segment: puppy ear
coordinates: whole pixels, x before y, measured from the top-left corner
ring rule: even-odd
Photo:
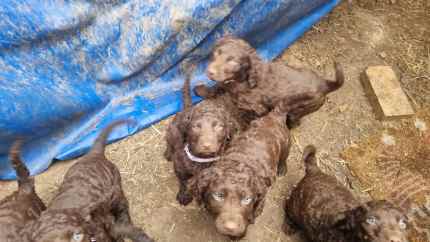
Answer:
[[[79,212],[84,220],[87,222],[91,221],[94,213],[99,212],[103,214],[106,214],[110,212],[111,211],[107,211],[108,205],[108,203],[111,197],[111,193],[107,193],[109,194],[106,194],[102,197],[96,201],[93,202],[88,205],[81,210]]]
[[[364,222],[367,212],[368,212],[368,208],[367,204],[364,204],[350,211],[348,211],[342,214],[339,214],[338,221],[336,225],[340,229],[346,231],[350,231],[354,228],[358,227],[363,220]]]
[[[264,206],[265,201],[265,197],[261,195],[259,195],[258,197],[257,195],[256,201],[254,205],[253,213],[251,213],[248,219],[251,224],[253,224],[255,222],[255,218],[257,218],[262,213]]]
[[[85,222],[90,222],[92,219],[93,214],[98,208],[99,204],[95,203],[92,203],[86,207],[81,211],[81,215]]]
[[[250,222],[253,223],[256,217],[257,217],[262,213],[264,206],[265,198],[268,188],[271,184],[271,180],[268,178],[262,178],[264,179],[259,178],[255,178],[253,183],[254,187],[256,190],[256,200],[254,204],[254,209],[251,219],[250,217]]]
[[[187,138],[187,131],[188,131],[190,127],[189,128],[192,118],[192,109],[191,111],[187,111],[177,114],[180,115],[177,119],[173,120],[175,121],[169,125],[169,129],[167,133],[167,138],[169,143],[181,145],[185,143]],[[175,147],[176,150],[179,147]]]
[[[188,187],[189,185],[189,190],[192,192],[193,196],[196,200],[199,205],[206,201],[205,200],[205,199],[207,191],[209,187],[213,180],[215,180],[218,176],[216,170],[216,168],[212,167],[205,169],[197,176],[195,176],[189,180]]]
[[[258,80],[258,75],[252,75],[248,72],[250,72],[251,63],[251,59],[249,55],[246,55],[246,56],[240,59],[240,76],[243,77],[248,77],[247,79],[248,87],[251,88],[251,89],[256,87],[258,83],[259,79]]]
[[[347,221],[350,219],[347,212],[340,212],[332,217],[331,225],[332,224],[334,224],[333,228],[334,227],[342,231],[348,231],[351,229],[350,225],[351,225],[350,221]]]
[[[178,127],[180,131],[180,132],[185,134],[186,132],[189,128],[192,118],[193,114],[193,110],[191,109],[192,110],[181,113],[181,118],[180,116]]]

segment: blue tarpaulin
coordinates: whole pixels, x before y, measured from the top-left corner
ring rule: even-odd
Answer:
[[[33,175],[46,170],[54,160],[62,160],[76,157],[86,151],[101,128],[114,120],[130,118],[137,122],[117,129],[111,136],[110,142],[134,133],[180,110],[181,106],[180,89],[182,85],[181,63],[188,59],[199,60],[194,80],[209,82],[204,74],[207,57],[215,40],[228,33],[245,38],[258,49],[259,54],[268,61],[278,55],[323,16],[327,14],[340,0],[116,0],[5,0],[0,3],[0,179],[14,179],[15,175],[8,162],[7,155],[11,143],[18,137],[25,139],[22,156]]]

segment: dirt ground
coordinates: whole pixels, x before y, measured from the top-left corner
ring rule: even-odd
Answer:
[[[289,238],[280,231],[283,218],[283,204],[291,189],[303,175],[303,166],[300,159],[303,148],[309,143],[317,146],[320,165],[326,172],[334,175],[364,200],[370,196],[364,192],[367,184],[363,185],[363,181],[352,176],[346,161],[341,158],[340,153],[364,139],[383,130],[401,127],[402,121],[381,122],[376,120],[359,80],[360,73],[369,65],[385,64],[393,66],[399,74],[404,89],[415,108],[421,113],[428,114],[430,102],[430,4],[427,0],[360,0],[353,3],[352,11],[348,11],[347,4],[343,3],[286,51],[279,59],[292,65],[309,67],[328,77],[334,76],[333,60],[337,60],[344,65],[346,80],[344,87],[329,96],[328,101],[319,111],[304,118],[301,125],[292,131],[293,143],[288,163],[288,175],[277,180],[268,195],[264,212],[248,230],[248,234],[242,241],[263,242],[298,242],[303,241],[300,234]],[[129,199],[132,217],[136,224],[142,227],[158,241],[198,242],[209,241],[213,242],[230,241],[216,232],[211,217],[195,204],[185,207],[179,206],[176,202],[177,183],[171,163],[166,161],[162,155],[165,147],[164,136],[165,128],[170,120],[165,120],[133,136],[108,146],[107,155],[120,169],[126,194]],[[36,177],[36,184],[38,192],[45,201],[49,201],[54,195],[57,188],[61,183],[63,175],[75,160],[55,163],[47,172]],[[8,194],[17,187],[14,182],[1,182],[0,199]],[[430,177],[428,167],[424,176]],[[416,169],[421,170],[419,164],[415,163]],[[430,130],[430,123],[426,124]]]

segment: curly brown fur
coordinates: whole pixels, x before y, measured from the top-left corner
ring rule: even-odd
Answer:
[[[214,48],[211,60],[207,69],[207,76],[218,83],[213,88],[207,88],[203,86],[198,86],[195,90],[197,94],[203,97],[210,97],[216,95],[224,91],[230,93],[238,107],[255,117],[260,117],[266,114],[276,106],[279,101],[292,96],[303,94],[308,94],[309,98],[305,100],[301,100],[299,105],[288,113],[288,119],[291,124],[298,123],[301,117],[318,110],[324,104],[327,94],[341,87],[344,82],[344,76],[343,71],[340,65],[336,64],[336,80],[327,80],[319,76],[311,70],[301,69],[297,69],[281,63],[274,62],[266,63],[261,60],[254,49],[244,40],[230,36],[227,36],[218,41]]]
[[[30,177],[29,171],[23,162],[20,157],[20,152],[22,141],[16,141],[10,149],[9,158],[16,172],[18,181],[18,190],[4,199],[0,203],[0,241],[5,242],[15,242],[20,240],[19,232],[27,223],[39,217],[41,212],[46,209],[44,204],[35,191],[34,179]]]
[[[306,164],[306,175],[299,183],[290,196],[285,206],[286,216],[284,231],[289,234],[298,229],[304,230],[307,239],[317,242],[406,242],[406,218],[403,211],[386,201],[373,201],[362,204],[342,185],[333,177],[327,175],[320,171],[316,163],[315,149],[312,145],[305,148],[303,158]]]
[[[137,237],[133,234],[121,234],[115,231],[117,226],[134,228],[129,213],[128,202],[122,190],[120,173],[116,166],[105,157],[104,153],[106,140],[112,129],[116,126],[126,122],[122,121],[109,125],[98,137],[89,153],[79,159],[67,172],[57,194],[50,203],[46,211],[43,212],[39,219],[33,222],[23,231],[23,235],[28,241],[53,242],[58,242],[62,241],[67,242],[73,241],[80,242],[93,240],[100,241],[123,241],[123,238]],[[133,240],[142,242],[153,241],[142,231],[140,231],[141,238]]]
[[[281,102],[274,110],[267,115],[253,121],[247,130],[237,136],[232,140],[231,145],[214,165],[206,169],[193,179],[190,183],[194,195],[199,203],[204,203],[205,207],[215,216],[215,226],[220,233],[234,238],[240,238],[245,236],[248,225],[254,222],[255,218],[262,213],[266,193],[275,180],[277,175],[282,175],[286,173],[286,160],[289,154],[290,138],[289,131],[286,125],[286,114],[291,103]],[[289,101],[296,101],[302,97]]]
[[[183,205],[189,204],[192,200],[192,195],[187,189],[187,181],[195,175],[200,173],[204,169],[210,166],[211,162],[203,163],[199,163],[194,160],[190,159],[184,150],[185,146],[188,145],[190,153],[196,157],[205,158],[214,158],[220,155],[228,145],[231,138],[238,132],[244,129],[245,125],[233,103],[228,95],[223,95],[213,99],[204,100],[193,107],[191,106],[190,85],[190,77],[188,76],[185,81],[183,89],[184,110],[176,115],[172,122],[170,123],[166,134],[167,148],[165,154],[166,159],[173,161],[175,173],[179,180],[180,186],[177,196],[178,202]]]

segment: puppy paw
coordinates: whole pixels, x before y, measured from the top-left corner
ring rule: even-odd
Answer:
[[[170,151],[166,149],[164,153],[164,157],[167,161],[171,162],[172,160],[171,161],[172,156],[171,158],[171,152]]]
[[[282,226],[282,230],[283,230],[285,234],[289,236],[294,234],[298,232],[298,229],[295,224],[293,224],[287,220],[285,221],[284,222]]]
[[[287,115],[287,125],[289,129],[292,129],[298,127],[300,124],[300,119],[293,116]]]
[[[278,167],[277,175],[278,177],[283,176],[285,176],[287,172],[287,168],[286,165],[282,165]]]
[[[192,194],[187,193],[183,193],[179,192],[176,197],[176,199],[179,203],[180,204],[184,206],[185,206],[192,202],[193,198]]]
[[[138,235],[136,239],[133,241],[140,242],[152,242],[156,241],[154,240],[147,235],[143,233],[139,235]]]
[[[195,94],[203,98],[207,98],[212,96],[211,95],[209,88],[204,85],[197,85],[193,90]]]

